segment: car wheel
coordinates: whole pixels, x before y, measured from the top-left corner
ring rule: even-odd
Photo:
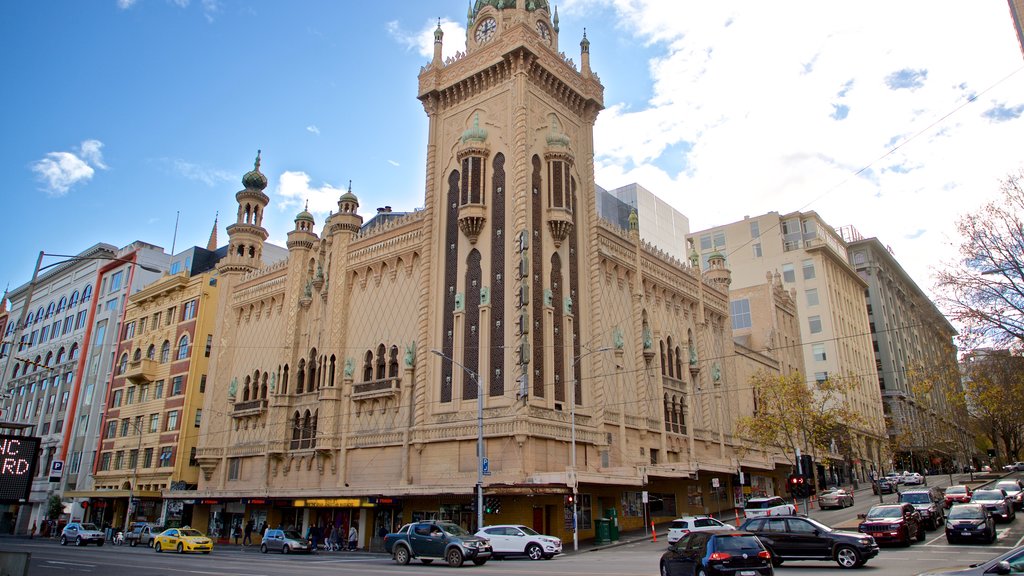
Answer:
[[[917,542],[921,542],[925,541],[927,536],[925,531],[922,526],[918,526],[917,538]]]
[[[265,545],[267,544],[261,544],[260,551],[265,554],[268,553],[268,547]]]
[[[449,566],[457,568],[462,566],[464,560],[462,552],[457,548],[453,547],[446,553],[445,557],[447,562]]]
[[[75,545],[77,546],[81,546],[86,545],[80,536],[76,538]]]
[[[946,536],[947,544],[953,545],[951,544],[955,544],[956,540],[952,537],[948,535]]]
[[[60,545],[62,546],[66,546],[67,544],[67,540],[66,536],[62,535],[60,538]]]
[[[105,542],[101,541],[96,544],[100,547],[101,547],[105,544],[103,543]]]
[[[531,544],[527,546],[526,551],[527,556],[532,560],[540,560],[543,556],[543,551],[541,547],[535,543],[531,543]]]
[[[410,560],[410,553],[408,549],[403,545],[401,546],[397,546],[394,553],[394,558],[397,564],[402,565],[407,565]]]
[[[183,544],[179,542],[177,546],[176,550],[179,554],[184,553],[184,549]]]
[[[159,542],[155,542],[154,547],[155,552],[160,553],[163,551],[161,544]]]
[[[859,566],[861,562],[860,554],[852,546],[839,546],[835,552],[835,560],[840,567],[845,568],[853,568]]]
[[[905,547],[911,546],[912,540],[909,528],[908,527],[901,541],[901,545]]]
[[[282,554],[289,554],[291,550],[290,549],[290,548],[287,544],[282,547]]]
[[[432,564],[433,560],[434,559],[420,559],[421,563],[425,565],[429,565]]]
[[[771,559],[771,563],[774,567],[778,567],[782,565],[784,561],[772,551],[770,549],[769,552]]]
[[[993,526],[993,528],[989,535],[988,541],[989,545],[995,542],[997,538],[997,534],[994,528]]]
[[[477,566],[481,566],[485,564],[486,563],[488,559],[484,558],[473,559],[473,564]]]
[[[665,562],[661,562],[660,565],[660,575],[663,576],[670,576]]]

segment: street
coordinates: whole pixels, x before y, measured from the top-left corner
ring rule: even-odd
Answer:
[[[316,555],[261,554],[256,547],[221,546],[208,555],[157,554],[150,548],[106,545],[102,547],[62,547],[55,540],[0,539],[0,550],[32,553],[30,575],[162,576],[170,575],[269,576],[304,574],[398,574],[412,576],[446,574],[474,575],[483,574],[542,574],[554,576],[589,575],[647,576],[658,574],[658,560],[667,545],[661,536],[657,543],[646,539],[586,552],[567,553],[549,561],[531,561],[527,559],[493,560],[480,567],[469,564],[455,571],[444,564],[398,566],[388,555],[373,553],[321,552]],[[1012,522],[997,525],[998,539],[994,545],[947,545],[942,529],[929,532],[927,540],[906,548],[886,547],[857,572],[874,576],[906,576],[929,570],[962,566],[985,560],[1024,543],[1024,518],[1024,514]],[[877,497],[859,490],[855,506],[846,509],[826,511],[812,510],[810,516],[830,526],[848,527],[856,524],[856,514],[879,502]],[[834,562],[788,562],[775,570],[780,575],[816,576],[836,573],[841,570]],[[941,487],[948,485],[948,476],[931,476],[928,484]],[[895,495],[885,495],[886,502],[895,501]]]

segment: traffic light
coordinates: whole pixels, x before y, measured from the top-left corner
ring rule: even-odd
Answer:
[[[572,495],[569,495],[565,496],[565,506],[570,507],[573,505],[574,500],[574,496]]]
[[[797,474],[791,474],[787,480],[787,488],[789,493],[795,498],[807,498],[810,494],[810,487],[805,477]]]
[[[501,510],[501,503],[500,498],[496,497],[489,497],[485,499],[485,514],[499,514]]]

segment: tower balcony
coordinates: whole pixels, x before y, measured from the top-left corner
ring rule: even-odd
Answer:
[[[159,364],[154,360],[148,359],[141,359],[136,361],[131,361],[127,366],[125,372],[126,379],[134,384],[136,384],[155,381]]]
[[[572,211],[568,209],[559,207],[549,207],[547,210],[547,217],[548,223],[556,248],[560,247],[561,243],[568,237],[574,227]]]
[[[458,217],[459,227],[469,240],[471,244],[475,244],[483,228],[486,221],[486,211],[483,204],[467,204],[460,207]]]

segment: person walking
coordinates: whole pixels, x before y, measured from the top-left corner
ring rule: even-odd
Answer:
[[[254,528],[254,523],[251,518],[246,524],[244,530],[242,545],[245,546],[250,546],[252,543],[252,535]]]
[[[358,549],[358,522],[353,522],[349,529],[348,536],[348,550],[354,551]]]
[[[37,529],[37,525],[34,521],[30,529],[30,539],[34,539]]]
[[[268,524],[266,520],[264,520],[260,528],[260,533],[261,539],[265,536],[266,532],[268,529]]]

